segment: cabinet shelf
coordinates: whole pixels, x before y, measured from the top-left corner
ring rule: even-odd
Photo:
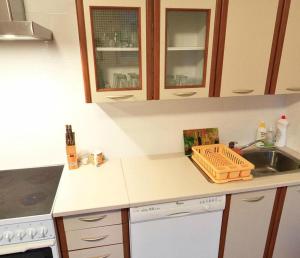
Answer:
[[[96,50],[100,52],[115,52],[113,51],[118,52],[136,52],[140,50],[137,48],[129,48],[125,47],[127,48],[119,47],[97,47]]]
[[[205,49],[205,47],[168,47],[167,50],[170,51],[195,51],[199,50],[204,51]]]

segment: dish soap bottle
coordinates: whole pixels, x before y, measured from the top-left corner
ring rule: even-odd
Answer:
[[[265,141],[266,139],[266,135],[267,131],[266,129],[266,125],[264,121],[261,121],[257,130],[256,140],[260,140]],[[264,147],[264,143],[262,142],[258,142],[257,144],[256,142],[256,147]]]
[[[288,120],[287,121],[286,115],[282,115],[280,119],[277,121],[276,130],[275,142],[275,146],[279,147],[283,147],[286,145],[287,139],[287,134]]]
[[[275,135],[273,126],[270,126],[267,131],[266,136],[266,141],[265,145],[268,147],[274,147],[275,139]]]

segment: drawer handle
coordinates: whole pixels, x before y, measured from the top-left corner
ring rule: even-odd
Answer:
[[[259,196],[261,197],[257,197],[251,198],[243,199],[243,201],[248,202],[258,202],[264,199],[264,196]]]
[[[101,220],[102,220],[108,215],[103,215],[105,216],[95,217],[83,218],[79,218],[80,221],[89,222],[93,222]]]
[[[135,95],[118,95],[114,96],[107,96],[107,98],[115,100],[122,99],[127,99],[132,97]]]
[[[86,238],[82,238],[81,240],[89,242],[94,242],[103,240],[107,238],[109,236],[107,235],[98,237],[92,238],[93,237],[88,238],[90,237]]]
[[[197,92],[183,92],[181,93],[174,93],[174,95],[181,97],[187,97],[195,95]]]
[[[106,258],[110,257],[110,254],[106,254],[106,255],[94,257],[90,257],[93,258]]]
[[[300,91],[300,87],[289,87],[291,88],[288,88],[285,90],[297,92]]]
[[[236,89],[238,90],[233,90],[232,93],[243,94],[248,94],[254,92],[254,90],[252,89]]]

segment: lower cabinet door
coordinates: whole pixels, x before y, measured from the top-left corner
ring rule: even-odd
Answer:
[[[273,256],[273,258],[300,258],[300,186],[294,186],[292,187],[288,187],[286,195],[282,213],[280,222],[276,241]]]
[[[69,252],[69,258],[122,258],[124,257],[123,250],[123,244],[116,244],[118,245],[113,245],[101,247],[86,249],[74,251]]]
[[[237,194],[232,194],[231,200],[226,237],[224,253],[224,258],[262,258],[263,256],[271,218],[274,202],[276,192],[275,188],[270,190],[260,191]]]

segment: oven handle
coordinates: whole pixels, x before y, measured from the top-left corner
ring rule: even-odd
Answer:
[[[4,255],[18,253],[25,252],[29,250],[37,249],[42,248],[54,246],[56,243],[55,239],[49,239],[47,240],[37,241],[33,242],[29,242],[16,244],[12,244],[3,246],[1,246],[0,251],[0,255]]]

